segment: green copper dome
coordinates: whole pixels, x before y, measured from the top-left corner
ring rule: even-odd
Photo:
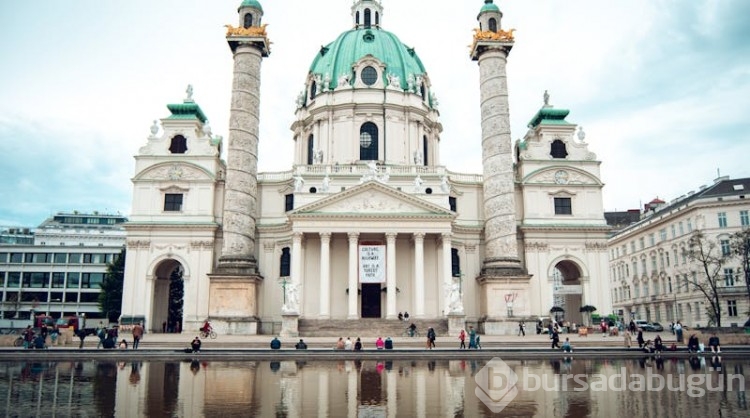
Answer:
[[[485,12],[500,12],[500,10],[498,6],[493,3],[493,0],[485,0],[485,4],[484,5],[481,9],[479,13],[481,14]]]
[[[246,7],[250,7],[255,8],[262,12],[263,12],[262,6],[261,5],[259,1],[255,0],[243,0],[242,5],[241,3],[240,8]]]
[[[393,34],[385,30],[360,28],[347,31],[341,34],[336,40],[322,48],[316,56],[310,68],[310,73],[319,74],[324,78],[327,73],[332,81],[330,88],[335,88],[336,82],[342,74],[346,74],[353,80],[352,65],[359,60],[369,54],[381,61],[386,67],[383,76],[383,82],[387,85],[387,75],[392,74],[398,76],[402,89],[407,89],[409,75],[416,76],[425,74],[425,70],[421,61],[413,49],[406,46]]]

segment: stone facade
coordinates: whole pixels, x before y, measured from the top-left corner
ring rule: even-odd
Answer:
[[[433,85],[416,57],[400,76],[391,70],[393,56],[365,54],[346,66],[346,73],[310,72],[298,99],[291,128],[295,144],[292,168],[282,173],[257,173],[257,130],[259,69],[268,39],[228,37],[236,58],[227,164],[218,158],[222,140],[206,134],[202,118],[163,118],[164,133],[152,137],[136,158],[133,211],[127,237],[134,245],[128,256],[124,314],[146,316],[150,325],[164,322],[171,274],[180,273],[185,286],[182,327],[194,330],[209,316],[224,333],[297,333],[296,318],[356,320],[365,317],[395,319],[401,311],[414,317],[447,321],[453,334],[468,321],[489,334],[513,333],[519,321],[549,316],[557,294],[564,291],[567,311],[575,318],[582,303],[610,310],[606,281],[605,223],[602,208],[598,161],[585,143],[572,139],[577,126],[569,123],[549,124],[544,115],[520,144],[511,144],[505,65],[512,42],[476,42],[482,96],[483,174],[451,172],[440,160],[441,125]],[[360,2],[352,12],[376,4],[377,25],[354,21],[359,35],[350,42],[383,42],[409,60],[416,54],[391,35],[384,36],[380,2]],[[177,134],[187,137],[187,152],[178,155],[169,150]],[[563,142],[569,153],[557,159],[549,156],[553,141]],[[555,213],[555,197],[567,198],[573,213]],[[185,203],[177,210],[166,205],[166,196],[183,195]],[[258,269],[227,269],[227,262],[239,258]],[[312,68],[330,68],[320,63],[333,56],[324,46]]]

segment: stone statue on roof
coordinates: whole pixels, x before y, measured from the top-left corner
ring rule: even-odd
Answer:
[[[188,84],[186,91],[187,96],[185,101],[190,102],[194,101],[193,100],[193,88],[192,84]]]
[[[544,102],[544,106],[549,106],[550,95],[549,94],[547,90],[545,90],[544,93],[543,98]]]

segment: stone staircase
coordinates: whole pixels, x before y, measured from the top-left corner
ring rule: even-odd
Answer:
[[[448,319],[410,319],[409,321],[389,320],[378,318],[363,318],[354,320],[335,320],[299,319],[298,329],[301,337],[349,337],[353,339],[357,337],[402,337],[406,336],[406,329],[412,323],[416,324],[419,335],[425,337],[428,327],[434,327],[437,336],[448,336]]]

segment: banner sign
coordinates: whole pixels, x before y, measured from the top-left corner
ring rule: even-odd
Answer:
[[[359,279],[360,283],[385,283],[386,279],[386,245],[359,245]]]
[[[582,285],[563,285],[565,286],[560,286],[555,289],[554,293],[558,295],[571,295],[582,294],[583,292]]]

